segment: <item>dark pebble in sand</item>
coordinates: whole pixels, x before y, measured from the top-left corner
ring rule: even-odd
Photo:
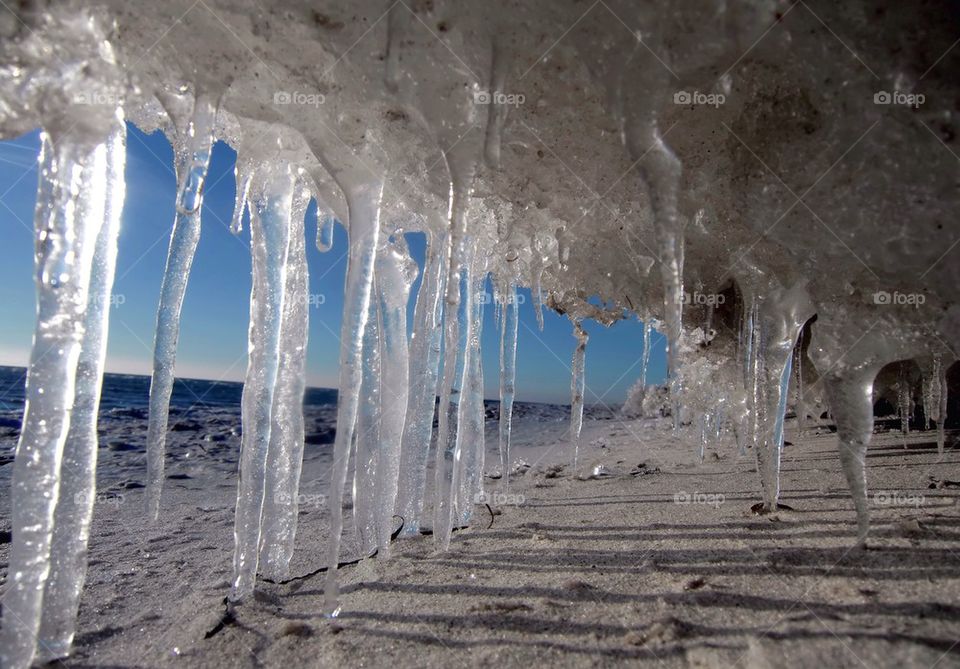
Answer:
[[[200,424],[192,421],[185,421],[181,422],[177,422],[169,429],[174,432],[195,431],[200,431],[202,427]]]
[[[314,631],[312,627],[304,623],[296,622],[292,622],[284,626],[280,633],[280,636],[292,636],[302,638],[308,638],[314,635]]]
[[[9,530],[0,530],[0,545],[5,544],[9,544],[12,540],[12,532]]]
[[[128,443],[120,441],[110,441],[107,445],[107,449],[113,452],[120,452],[133,451],[137,450],[137,447]]]
[[[166,478],[170,480],[189,480],[193,478],[190,475],[182,473],[175,474],[169,474]]]
[[[127,481],[121,484],[123,488],[128,490],[135,489],[141,489],[145,487],[144,484],[138,481]]]

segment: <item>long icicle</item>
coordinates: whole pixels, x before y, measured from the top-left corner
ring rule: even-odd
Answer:
[[[340,612],[337,572],[343,523],[342,502],[346,482],[350,451],[355,433],[362,371],[363,338],[367,323],[377,245],[380,231],[380,209],[384,185],[382,181],[371,183],[359,183],[347,182],[343,184],[349,210],[349,225],[350,247],[341,335],[339,395],[337,411],[337,429],[334,447],[334,461],[329,499],[331,527],[327,558],[328,572],[325,587],[324,613],[334,618]]]
[[[279,580],[287,577],[294,548],[299,510],[298,497],[304,445],[304,422],[303,401],[306,383],[306,359],[309,325],[309,280],[305,249],[304,217],[309,199],[309,191],[300,189],[293,201],[290,225],[286,281],[284,292],[280,340],[280,360],[271,414],[271,425],[261,526],[260,572],[267,578]]]
[[[90,197],[96,183],[105,182],[106,146],[91,149],[68,137],[58,137],[55,145],[49,133],[41,133],[40,173],[35,214],[35,278],[37,289],[37,318],[26,383],[23,421],[13,469],[11,517],[12,537],[0,635],[0,666],[25,669],[33,661],[41,620],[44,585],[50,570],[51,543],[62,459],[74,401],[77,367],[83,341],[91,269],[96,239],[104,219],[93,220],[85,216],[89,211],[77,202],[81,196]]]
[[[415,309],[413,335],[410,347],[410,388],[408,418],[405,424],[401,452],[397,513],[404,518],[403,537],[419,536],[424,504],[426,471],[436,409],[436,399],[443,328],[444,289],[446,284],[448,260],[448,236],[444,233],[432,233],[428,239],[427,256]]]
[[[447,340],[444,345],[451,345],[452,334],[456,333],[456,339],[453,343],[453,362],[451,369],[459,373],[456,387],[451,385],[446,405],[450,407],[446,413],[454,416],[456,420],[451,439],[445,443],[442,450],[439,436],[437,444],[437,483],[435,487],[435,534],[439,549],[444,551],[449,548],[452,531],[456,520],[456,501],[462,474],[464,414],[466,407],[464,396],[467,386],[470,364],[470,337],[472,329],[473,307],[476,297],[473,293],[473,246],[467,243],[462,263],[462,277],[456,284],[463,296],[460,308],[454,311],[448,301],[448,317],[456,313],[458,317],[454,323],[447,323]],[[456,411],[451,406],[454,393],[456,393]],[[447,362],[445,361],[445,377],[447,373]]]
[[[377,516],[375,502],[378,494],[376,474],[377,458],[377,445],[380,439],[380,424],[382,405],[382,347],[381,314],[378,296],[380,279],[375,268],[368,320],[363,339],[362,381],[360,391],[362,401],[359,407],[353,448],[355,456],[353,488],[352,492],[354,525],[361,554],[368,555],[377,547]]]
[[[572,360],[571,377],[571,406],[570,433],[571,447],[573,451],[573,468],[576,469],[578,462],[583,416],[583,410],[585,386],[585,351],[589,336],[577,319],[574,323],[574,335],[577,341]]]
[[[378,307],[381,313],[381,378],[379,439],[377,444],[376,489],[378,493],[376,507],[378,559],[389,559],[392,522],[397,497],[402,443],[408,405],[409,383],[409,356],[406,313],[411,288],[417,274],[417,265],[410,256],[404,235],[399,232],[380,250],[377,261]]]
[[[271,439],[272,421],[271,415],[279,372],[281,349],[281,325],[284,307],[292,208],[295,180],[290,165],[282,164],[261,172],[251,219],[252,291],[251,289],[248,363],[241,403],[242,430],[239,481],[235,521],[235,545],[231,599],[237,601],[252,593],[258,568],[267,458]]]
[[[460,347],[460,307],[467,246],[466,239],[466,218],[470,189],[462,178],[454,178],[450,194],[450,257],[447,283],[445,287],[446,301],[444,316],[444,344],[443,378],[439,398],[438,430],[435,455],[434,515],[434,541],[442,551],[449,547],[451,528],[451,514],[449,506],[453,472],[454,442],[450,438],[451,428],[450,424],[451,406]]]
[[[481,351],[481,345],[486,273],[478,270],[479,257],[474,262],[470,309],[469,330],[467,334],[462,391],[458,408],[458,445],[460,470],[459,485],[454,491],[455,499],[455,518],[460,527],[469,523],[474,504],[483,499],[483,471],[485,455],[485,413],[483,403],[484,390]]]
[[[152,375],[149,399],[149,416],[147,436],[147,482],[145,494],[148,517],[152,520],[158,519],[160,499],[164,477],[165,450],[170,398],[173,390],[176,355],[181,311],[194,256],[200,236],[200,222],[204,183],[214,139],[213,132],[216,115],[215,100],[200,94],[195,101],[192,122],[186,138],[176,138],[184,144],[178,150],[177,166],[178,188],[175,219],[170,242],[157,313]]]
[[[511,463],[510,450],[512,435],[512,418],[515,393],[517,337],[518,333],[518,305],[516,284],[512,280],[509,287],[502,299],[504,312],[501,323],[500,358],[500,404],[499,427],[499,448],[502,480],[505,488],[509,485]]]
[[[54,517],[50,572],[43,594],[43,609],[38,646],[38,659],[44,663],[69,656],[75,631],[78,606],[86,575],[88,538],[96,492],[96,471],[98,442],[97,421],[109,326],[109,319],[117,253],[117,242],[125,194],[126,126],[119,112],[116,128],[106,147],[106,165],[102,173],[98,164],[89,180],[91,190],[81,198],[79,215],[95,225],[98,220],[103,220],[96,242],[91,273],[88,304],[84,327],[85,333],[77,366],[75,395],[60,473],[59,495]]]

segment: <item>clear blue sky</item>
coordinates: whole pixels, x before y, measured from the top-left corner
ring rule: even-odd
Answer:
[[[245,371],[250,281],[250,261],[246,220],[244,234],[237,238],[228,231],[235,196],[234,165],[236,152],[219,142],[213,151],[202,214],[202,234],[183,309],[177,375],[196,378],[242,380]],[[129,125],[126,196],[114,293],[118,302],[112,309],[107,371],[149,374],[156,307],[174,213],[175,186],[172,149],[163,134],[146,135]],[[29,355],[35,310],[32,261],[33,247],[33,210],[37,180],[38,132],[0,143],[0,238],[4,242],[0,270],[0,364],[25,365]],[[528,291],[524,291],[519,330],[517,399],[569,403],[569,368],[575,342],[568,319],[545,310],[545,331],[539,331]],[[338,344],[348,237],[343,227],[337,226],[333,250],[320,254],[311,243],[316,229],[310,217],[307,229],[311,293],[325,295],[325,302],[310,309],[308,384],[335,388],[337,384]],[[585,325],[590,335],[586,360],[587,403],[620,403],[639,375],[644,327],[635,319],[605,328],[591,321]],[[498,397],[499,343],[492,305],[485,308],[483,344],[486,397]],[[657,382],[665,376],[664,340],[655,333],[650,378]],[[423,235],[410,235],[411,252],[422,267],[424,251]]]

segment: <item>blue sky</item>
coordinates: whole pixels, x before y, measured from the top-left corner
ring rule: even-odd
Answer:
[[[213,150],[202,213],[202,233],[183,309],[176,375],[196,378],[242,380],[245,371],[250,282],[249,238],[246,231],[238,237],[228,231],[235,195],[234,165],[236,153],[220,142]],[[107,371],[149,374],[156,307],[173,218],[176,186],[172,168],[173,153],[162,133],[147,135],[129,125],[126,202],[123,215],[108,351]],[[0,237],[4,244],[0,274],[0,364],[23,365],[28,360],[35,311],[32,262],[33,246],[32,226],[37,176],[38,133],[0,143]],[[570,321],[549,311],[544,312],[545,330],[539,331],[529,294],[525,289],[519,325],[517,398],[529,401],[569,402],[569,368],[575,342]],[[324,302],[310,309],[308,384],[335,388],[337,384],[338,344],[348,235],[337,225],[333,250],[323,255],[312,244],[316,223],[310,211],[307,226],[311,293],[324,295]],[[587,403],[620,403],[639,375],[644,327],[635,319],[606,328],[591,321],[585,324],[590,336],[586,357]],[[485,309],[482,343],[487,398],[498,396],[499,340],[492,307]],[[655,333],[650,378],[656,382],[665,376],[664,339]],[[424,251],[423,235],[410,235],[411,253],[422,267]]]

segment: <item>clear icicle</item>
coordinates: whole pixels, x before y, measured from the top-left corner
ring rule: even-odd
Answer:
[[[233,213],[231,221],[230,230],[234,235],[239,235],[242,231],[242,223],[244,215],[248,208],[249,194],[251,185],[255,171],[253,167],[248,165],[238,157],[235,166],[236,192]]]
[[[443,327],[443,297],[449,259],[448,236],[435,233],[429,237],[426,261],[415,309],[413,335],[410,345],[410,390],[408,412],[402,443],[397,512],[404,520],[403,536],[419,536],[424,503],[427,463],[436,409],[436,398]]]
[[[454,490],[455,500],[455,517],[460,527],[469,523],[473,507],[483,496],[483,473],[485,450],[485,412],[483,402],[484,390],[481,351],[481,339],[482,335],[485,274],[480,272],[481,277],[475,280],[471,288],[470,316],[464,362],[462,390],[458,407],[457,460],[459,464],[458,487]]]
[[[380,208],[383,192],[383,182],[365,183],[344,180],[343,186],[348,205],[350,246],[341,334],[339,397],[337,411],[337,429],[334,447],[334,460],[329,499],[331,526],[327,557],[328,571],[325,587],[324,613],[332,617],[339,613],[339,591],[336,573],[339,560],[343,522],[342,501],[346,482],[350,451],[356,427],[362,372],[363,338],[367,323],[377,246],[380,228]]]
[[[441,410],[437,443],[434,497],[434,534],[440,550],[448,550],[455,519],[453,504],[458,489],[462,456],[461,409],[469,367],[468,363],[474,299],[472,288],[472,245],[463,249],[462,273],[456,282],[457,292],[464,295],[455,306],[448,297],[446,316],[444,383],[441,393]],[[451,416],[455,420],[451,426]]]
[[[112,290],[117,256],[117,241],[125,193],[126,128],[120,117],[116,129],[106,145],[103,166],[98,156],[84,175],[84,184],[91,188],[81,192],[78,216],[94,225],[103,220],[96,242],[90,277],[89,295],[84,326],[85,333],[77,365],[75,394],[60,472],[59,494],[54,517],[50,570],[43,596],[43,609],[38,646],[38,659],[44,663],[68,656],[75,631],[78,606],[86,575],[87,559],[86,551],[95,497],[98,440],[97,421],[106,350]]]
[[[804,434],[806,419],[806,406],[804,393],[803,372],[802,362],[803,358],[804,332],[805,331],[801,330],[796,347],[795,346],[793,367],[795,382],[795,411],[797,422],[797,429],[798,435]]]
[[[41,621],[44,585],[50,570],[51,543],[62,459],[74,401],[77,367],[83,342],[92,262],[103,214],[96,220],[85,217],[91,211],[77,200],[91,198],[98,185],[101,193],[105,183],[106,146],[90,149],[68,137],[60,137],[56,145],[45,131],[41,136],[40,173],[35,216],[35,261],[37,293],[37,319],[26,383],[24,416],[13,469],[11,517],[12,539],[3,605],[3,624],[0,630],[0,666],[24,669],[32,664]]]
[[[376,268],[378,295],[377,306],[382,314],[380,322],[381,367],[380,422],[377,448],[376,485],[377,494],[376,513],[378,557],[383,560],[390,557],[390,537],[397,496],[402,444],[408,405],[409,383],[409,354],[407,334],[407,306],[412,285],[417,275],[417,265],[410,256],[403,233],[397,233],[378,253]]]
[[[251,291],[248,362],[241,403],[242,430],[239,483],[235,521],[235,546],[231,600],[239,600],[252,593],[257,573],[261,535],[261,520],[264,503],[265,481],[272,426],[272,410],[279,372],[282,335],[281,325],[284,312],[284,295],[287,283],[289,240],[295,181],[290,165],[278,165],[261,172],[251,217],[252,287]]]
[[[513,406],[515,393],[517,340],[519,316],[516,284],[511,282],[508,290],[502,298],[504,314],[501,323],[500,360],[500,404],[499,427],[499,446],[502,480],[505,487],[509,485],[511,462],[510,454]]]
[[[577,468],[583,418],[583,409],[585,386],[585,351],[588,339],[588,335],[579,320],[574,322],[574,335],[577,340],[577,344],[573,355],[571,373],[571,410],[570,437],[573,454],[573,467]]]
[[[455,438],[451,441],[451,402],[453,398],[457,364],[460,350],[460,319],[464,316],[469,319],[469,308],[464,308],[464,315],[460,314],[461,296],[465,284],[468,297],[470,286],[469,280],[464,281],[464,274],[468,274],[466,227],[466,214],[471,191],[462,177],[455,177],[451,184],[450,199],[450,260],[446,290],[446,301],[444,317],[444,347],[443,378],[440,393],[438,428],[435,462],[434,511],[434,541],[442,551],[449,547],[452,524],[451,510],[449,506],[454,465]],[[450,162],[451,174],[458,163]],[[464,331],[469,332],[469,324],[465,322]]]
[[[149,401],[149,417],[147,437],[147,475],[146,496],[148,517],[154,521],[158,516],[164,473],[165,448],[170,398],[172,393],[181,310],[193,260],[200,234],[200,214],[203,192],[203,185],[214,139],[213,130],[216,117],[216,105],[208,98],[200,95],[195,102],[193,117],[185,144],[178,150],[177,175],[179,180],[175,222],[172,230],[157,314],[152,376]]]
[[[382,339],[379,301],[376,296],[379,291],[381,280],[375,269],[368,321],[363,337],[363,369],[360,393],[363,400],[359,407],[354,446],[353,521],[362,555],[370,555],[377,546],[377,516],[375,503],[378,493],[377,484],[377,446],[379,442],[382,404],[381,370]]]
[[[948,388],[946,375],[948,366],[944,365],[940,356],[936,356],[934,368],[935,376],[935,389],[934,396],[937,401],[937,407],[936,420],[938,436],[937,437],[938,453],[942,456],[944,452],[945,444],[945,424],[947,419],[948,401]]]
[[[907,436],[909,432],[910,400],[908,379],[906,372],[906,363],[900,363],[899,370],[897,388],[898,413],[900,421],[901,434]]]
[[[332,213],[328,212],[320,212],[319,201],[317,214],[318,218],[317,228],[316,247],[318,251],[325,253],[332,248],[334,241],[334,228],[336,219]]]
[[[305,390],[306,360],[309,318],[309,280],[305,249],[304,216],[310,193],[302,189],[293,202],[289,228],[289,244],[281,323],[278,373],[271,412],[271,424],[261,525],[260,573],[274,580],[286,579],[294,549],[299,509],[298,502],[304,443],[303,399]]]

